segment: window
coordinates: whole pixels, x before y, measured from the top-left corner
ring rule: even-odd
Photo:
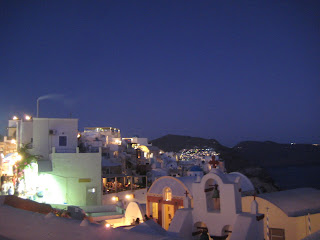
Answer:
[[[67,136],[59,136],[59,146],[67,146]]]
[[[284,229],[270,228],[269,231],[270,229],[269,235],[270,233],[270,240],[285,240],[285,233]]]
[[[172,199],[172,192],[170,188],[168,186],[166,189],[165,187],[164,193],[164,197],[165,201],[171,201]]]

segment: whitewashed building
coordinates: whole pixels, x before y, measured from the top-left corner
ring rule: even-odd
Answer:
[[[59,204],[68,204],[84,206],[85,205],[101,205],[101,151],[90,153],[79,153],[77,134],[78,134],[78,119],[46,118],[34,118],[27,121],[18,120],[16,126],[16,134],[18,146],[28,144],[29,152],[34,155],[40,155],[37,165],[33,164],[31,168],[25,171],[26,179],[25,183],[30,197],[38,196],[35,200],[43,202]],[[41,195],[36,193],[41,191]]]
[[[198,175],[187,177],[182,177],[176,178],[168,176],[162,177],[156,180],[150,188],[147,194],[147,205],[146,210],[148,215],[153,215],[159,224],[170,232],[174,232],[185,239],[196,239],[203,229],[207,229],[210,236],[221,239],[263,239],[263,215],[259,214],[257,210],[257,203],[253,200],[251,212],[247,213],[242,212],[241,199],[241,176],[234,177],[224,173],[218,169],[212,169],[210,172],[202,177]]]

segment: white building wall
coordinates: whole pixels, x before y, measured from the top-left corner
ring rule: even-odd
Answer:
[[[75,150],[77,146],[78,119],[66,119],[44,118],[33,118],[33,146],[32,153],[43,156],[43,159],[46,160],[48,159],[51,152],[52,147],[56,147],[57,151],[59,150],[66,151],[71,150]],[[59,136],[67,136],[67,146],[59,146]],[[55,134],[49,134],[49,130],[54,130]]]
[[[17,125],[20,120],[9,120],[8,123],[8,127],[17,127]]]
[[[141,138],[133,137],[132,139],[132,143],[135,143],[146,146],[150,146],[153,145],[148,143],[148,138]]]
[[[20,137],[19,144],[20,142],[20,147],[27,144],[32,143],[33,133],[33,122],[31,121],[21,121],[19,139]]]
[[[209,173],[203,177],[200,183],[193,183],[192,187],[193,191],[194,201],[194,207],[193,216],[194,222],[204,222],[208,227],[210,234],[220,236],[223,228],[228,225],[232,225],[238,214],[241,213],[241,195],[239,191],[239,184],[230,183],[226,178],[222,172],[214,169],[214,174]],[[208,201],[213,201],[212,197],[207,197],[205,192],[206,186],[206,182],[211,179],[215,180],[219,186],[220,192],[220,211],[208,211],[207,206]],[[214,222],[216,224],[210,224]]]
[[[100,205],[102,200],[101,184],[102,180],[101,175],[101,152],[97,153],[57,153],[53,152],[50,156],[52,163],[52,172],[49,173],[54,176],[58,176],[66,179],[65,186],[60,186],[67,191],[61,190],[67,194],[65,198],[67,203],[72,205],[83,206],[87,205],[86,199],[87,197],[87,187],[91,188],[95,188],[97,199],[96,205]],[[85,179],[89,181],[80,182]]]

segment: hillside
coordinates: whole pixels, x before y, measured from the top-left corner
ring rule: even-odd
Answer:
[[[249,166],[249,164],[245,162],[245,160],[239,158],[236,154],[232,154],[232,149],[224,146],[220,144],[217,140],[213,139],[207,139],[196,137],[185,136],[177,135],[172,135],[170,134],[151,141],[153,145],[158,147],[162,150],[166,152],[178,152],[183,149],[198,148],[205,148],[209,147],[213,148],[220,153],[221,157],[225,160],[225,165],[229,171],[234,171],[243,167],[244,166]]]
[[[311,144],[281,144],[268,141],[264,142],[250,141],[241,142],[234,147],[230,148],[224,146],[214,139],[207,139],[195,137],[174,135],[168,135],[151,141],[153,145],[158,147],[164,151],[171,151],[178,152],[183,149],[194,148],[196,147],[201,148],[212,147],[220,154],[225,163],[226,168],[228,172],[238,171],[248,176],[253,183],[256,189],[263,189],[267,192],[275,191],[283,186],[290,189],[300,187],[313,187],[320,188],[318,181],[311,179],[318,179],[318,174],[317,169],[319,169],[320,163],[320,146],[316,146]],[[293,180],[299,171],[302,179],[298,181]],[[298,171],[292,171],[297,168]],[[310,169],[316,169],[310,172]],[[290,179],[290,185],[287,184]],[[306,181],[301,181],[303,179]]]
[[[281,144],[268,141],[264,142],[250,141],[241,142],[231,149],[222,145],[216,139],[207,139],[196,137],[173,135],[170,134],[151,141],[152,144],[167,152],[172,151],[177,152],[183,149],[196,147],[200,148],[211,147],[221,154],[221,156],[225,161],[225,165],[229,171],[233,171],[244,168],[251,167],[265,167],[288,166],[307,164],[320,164],[320,147],[309,144]]]
[[[223,150],[227,149],[227,147],[225,147],[219,143],[219,142],[214,139],[207,139],[196,137],[185,136],[168,134],[164,136],[157,139],[150,141],[153,145],[158,147],[162,150],[166,152],[178,152],[183,149],[186,149],[195,147],[202,148],[211,147],[216,149]]]

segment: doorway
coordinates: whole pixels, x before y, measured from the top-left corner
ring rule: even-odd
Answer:
[[[174,205],[169,204],[165,204],[163,205],[164,209],[164,229],[168,230],[169,227],[174,215]]]
[[[93,205],[97,205],[97,195],[96,188],[94,187],[87,187],[86,190],[86,205],[88,206]]]

